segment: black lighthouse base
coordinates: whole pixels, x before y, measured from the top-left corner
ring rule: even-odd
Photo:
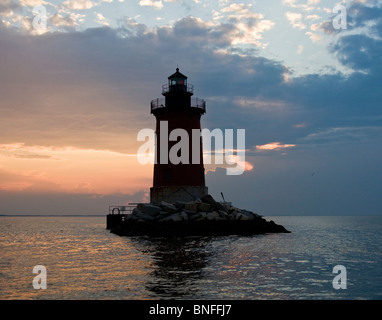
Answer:
[[[125,223],[116,228],[111,230],[112,233],[122,236],[140,236],[167,237],[202,236],[215,236],[238,235],[248,236],[252,235],[268,233],[291,233],[282,226],[277,224],[272,221],[269,222],[264,220],[263,222],[255,221],[198,221],[164,222],[149,222],[137,221]]]
[[[111,232],[121,236],[149,236],[162,237],[185,236],[212,236],[235,235],[251,235],[269,233],[290,233],[282,226],[277,224],[273,221],[268,221],[258,214],[231,206],[229,203],[223,203],[217,202],[209,195],[207,195],[196,201],[184,202],[178,201],[174,203],[162,202],[158,204],[140,204],[133,210],[132,214],[125,215],[118,225],[111,227]]]

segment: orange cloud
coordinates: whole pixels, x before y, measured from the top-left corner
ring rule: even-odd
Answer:
[[[245,171],[252,171],[254,167],[254,165],[247,161],[245,161]]]
[[[273,142],[271,143],[270,143],[262,145],[257,145],[256,148],[258,150],[278,150],[287,148],[291,148],[297,146],[294,144],[282,144],[279,142]]]
[[[308,124],[304,123],[301,123],[293,125],[294,128],[303,128],[308,127]]]
[[[217,167],[218,168],[226,168],[224,169],[231,167],[231,168],[236,167],[234,166],[239,167],[240,171],[243,172],[247,171],[251,171],[254,169],[254,165],[250,162],[248,161],[244,161],[244,164],[237,155],[232,155],[228,157],[229,159],[228,164],[227,162],[223,164],[215,164],[213,160],[210,164],[204,164],[205,168],[205,172],[216,172]],[[244,168],[240,167],[243,166]]]

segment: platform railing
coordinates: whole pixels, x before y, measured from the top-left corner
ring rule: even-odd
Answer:
[[[162,93],[175,92],[186,92],[193,93],[194,87],[192,84],[182,85],[173,85],[166,84],[162,85]]]
[[[191,103],[190,107],[194,108],[198,108],[203,110],[203,113],[205,113],[206,109],[206,104],[205,100],[196,97],[192,97],[191,99]],[[151,112],[156,109],[161,108],[165,108],[166,106],[166,99],[164,98],[158,98],[151,101]]]
[[[109,214],[131,214],[134,209],[135,207],[136,209],[136,205],[130,204],[128,205],[110,205],[109,208]]]

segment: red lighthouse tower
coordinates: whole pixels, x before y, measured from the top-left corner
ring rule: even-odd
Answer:
[[[195,135],[195,132],[200,132],[201,126],[200,121],[201,117],[206,111],[205,101],[201,99],[193,97],[193,86],[187,83],[187,77],[180,72],[178,67],[175,73],[168,77],[168,83],[162,86],[162,94],[165,98],[159,98],[151,101],[151,112],[156,118],[156,134],[157,138],[156,147],[156,160],[154,166],[154,171],[153,186],[150,190],[150,203],[157,203],[164,201],[171,202],[180,201],[190,201],[200,198],[208,193],[208,189],[205,185],[202,145],[201,137]],[[187,133],[188,139],[188,148],[177,151],[188,153],[180,156],[183,160],[178,163],[171,162],[171,154],[172,147],[178,143],[182,139],[181,135],[176,141],[169,141],[170,132],[177,129],[182,129],[183,133]],[[199,140],[196,144],[195,139]]]

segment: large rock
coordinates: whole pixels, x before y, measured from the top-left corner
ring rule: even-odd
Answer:
[[[185,220],[189,220],[189,218],[186,212],[182,211],[180,214],[184,221]]]
[[[162,208],[163,211],[170,213],[174,213],[178,211],[177,207],[174,205],[170,203],[168,203],[164,201],[163,200],[160,204]]]
[[[145,213],[153,216],[157,214],[159,214],[160,211],[162,211],[162,208],[159,206],[154,205],[150,204],[138,204],[137,207],[138,210]]]
[[[153,221],[155,218],[151,215],[148,214],[144,212],[138,211],[137,213],[133,215],[135,217],[133,218],[137,220],[148,221]]]
[[[255,219],[255,216],[252,214],[253,213],[245,210],[241,210],[240,215],[241,213],[242,218],[240,219],[245,220],[251,220]]]
[[[244,209],[243,209],[240,211],[244,214],[248,214],[246,215],[253,216],[255,218],[261,218],[261,215],[258,214]]]
[[[214,200],[212,196],[208,194],[201,198],[201,201],[204,203],[210,204],[212,209],[222,210],[226,212],[228,212],[228,209],[224,206],[218,202]]]
[[[162,219],[161,221],[168,221],[179,222],[183,220],[184,220],[184,219],[181,213],[175,213]]]
[[[133,209],[132,214],[132,216],[134,216],[140,213],[141,212],[138,207],[137,207]],[[127,215],[130,216],[131,216],[131,215]]]
[[[189,212],[188,213],[183,211],[183,213],[185,213],[190,221],[196,220],[200,218],[201,218],[201,213]]]
[[[185,208],[185,203],[181,201],[176,201],[174,204],[174,205],[178,210],[179,211]]]
[[[207,194],[208,195],[204,195],[201,199],[202,202],[207,203],[212,205],[216,203],[217,203],[213,198],[211,195]]]
[[[207,215],[207,220],[221,221],[226,220],[227,220],[226,218],[221,216],[218,211],[211,211],[213,212],[208,212]]]
[[[185,209],[193,212],[197,212],[198,210],[197,211],[198,207],[198,203],[196,201],[193,201],[185,203]]]
[[[253,220],[254,218],[254,217],[247,214],[240,213],[240,220],[246,221],[249,220]]]
[[[224,219],[227,220],[231,219],[231,216],[226,212],[222,210],[218,210],[219,215],[224,221]]]
[[[197,204],[198,210],[198,211],[205,212],[209,212],[211,209],[211,204],[202,202]]]
[[[206,220],[207,218],[207,213],[205,212],[200,212],[196,214],[196,219],[194,220],[199,221]]]

